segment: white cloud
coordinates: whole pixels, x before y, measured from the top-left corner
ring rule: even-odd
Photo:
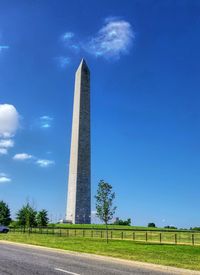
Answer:
[[[129,50],[131,45],[134,38],[134,33],[132,29],[131,24],[127,21],[114,18],[107,18],[105,21],[105,25],[98,31],[97,35],[90,39],[89,43],[87,45],[86,50],[97,57],[100,56],[107,58],[111,57],[112,58],[119,58],[121,54],[126,54]]]
[[[11,139],[3,139],[1,140],[0,141],[0,148],[10,148],[14,146],[14,141]]]
[[[0,148],[0,155],[6,155],[8,152],[9,151],[5,148]]]
[[[42,116],[38,119],[40,119],[40,128],[45,128],[43,129],[47,128],[50,128],[52,125],[53,118],[49,116],[45,115],[43,116]]]
[[[10,148],[14,146],[14,141],[11,139],[1,139],[0,142],[0,155],[4,155],[8,154],[8,148]]]
[[[6,177],[0,177],[0,183],[10,182],[12,180],[10,178]]]
[[[55,162],[55,161],[44,159],[38,159],[36,162],[36,164],[40,166],[41,167],[48,167],[56,163]]]
[[[77,54],[78,52],[79,54],[80,49],[80,45],[77,43],[73,43],[69,45],[69,49],[73,51],[73,52]]]
[[[52,124],[51,126],[51,123],[43,123],[41,126],[41,128],[48,129],[46,128],[51,128]]]
[[[53,118],[49,116],[45,115],[43,116],[41,116],[40,119],[43,120],[53,120]]]
[[[128,54],[134,40],[135,34],[130,23],[129,22],[118,17],[108,17],[104,20],[104,24],[100,30],[94,35],[89,37],[88,39],[78,40],[72,32],[66,32],[61,36],[63,45],[69,50],[73,51],[75,53],[79,53],[80,50],[86,51],[96,57],[102,57],[108,59],[119,59],[122,54]],[[65,68],[69,62],[68,57],[59,57],[57,59],[61,68]]]
[[[63,69],[68,65],[70,64],[71,60],[69,57],[63,56],[59,56],[61,57],[57,57],[56,59],[58,66],[62,69]]]
[[[61,35],[61,41],[64,46],[73,53],[75,54],[79,53],[81,46],[81,45],[80,41],[78,41],[73,32],[65,32],[65,33]],[[66,68],[67,65],[71,63],[71,58],[67,56],[60,56],[56,58],[57,63],[61,69]]]
[[[55,161],[47,159],[40,159],[32,155],[25,153],[20,153],[18,154],[17,154],[13,156],[13,160],[18,161],[23,161],[30,160],[31,163],[34,163],[39,166],[42,167],[42,168],[51,166],[55,164]]]
[[[7,104],[0,104],[0,137],[5,138],[9,138],[15,135],[16,132],[19,126],[19,115],[16,109],[13,105]]]
[[[4,173],[0,173],[0,183],[2,183],[11,182],[11,178],[9,177]]]
[[[21,161],[31,159],[33,158],[33,156],[26,153],[20,153],[13,156],[14,161],[15,160],[23,160]]]
[[[67,41],[71,40],[74,36],[74,33],[72,32],[65,32],[61,37],[61,38],[63,41]]]
[[[14,136],[16,132],[19,127],[19,115],[16,109],[13,105],[7,104],[0,104],[0,150],[0,155],[6,155],[8,152],[8,148],[10,148],[14,146],[14,141],[10,138],[14,137]]]
[[[6,50],[10,48],[8,45],[0,45],[0,52],[3,52],[1,51]]]
[[[7,175],[6,174],[1,172],[0,175],[0,177],[6,177]]]

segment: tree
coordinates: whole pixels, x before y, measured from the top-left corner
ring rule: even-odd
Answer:
[[[131,219],[129,218],[126,220],[122,220],[118,218],[117,217],[114,223],[114,225],[119,225],[130,226],[131,224]]]
[[[169,226],[164,226],[164,228],[169,229],[177,229],[177,227],[171,225]]]
[[[47,226],[47,225],[49,221],[48,214],[47,210],[43,209],[42,210],[38,212],[36,218],[38,227],[39,226]]]
[[[115,193],[113,192],[112,191],[112,187],[108,182],[107,184],[104,180],[100,180],[99,184],[98,185],[97,194],[95,197],[96,201],[96,205],[97,217],[98,217],[104,222],[106,226],[106,230],[107,242],[108,244],[108,222],[112,219],[116,209],[116,207],[113,207],[113,201],[115,197]]]
[[[156,227],[155,223],[151,222],[152,223],[148,223],[148,227],[152,227],[155,228]]]
[[[25,231],[26,226],[27,228],[32,227],[37,225],[36,218],[37,212],[33,207],[32,208],[28,202],[27,204],[22,207],[17,213],[17,217],[18,225],[23,226]]]
[[[196,227],[192,228],[191,226],[190,230],[200,231],[200,227]]]
[[[0,201],[0,225],[3,225],[8,226],[10,224],[11,220],[10,214],[10,210],[8,206],[4,201]]]

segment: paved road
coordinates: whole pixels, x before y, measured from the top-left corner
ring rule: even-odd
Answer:
[[[0,243],[0,275],[31,275],[35,274],[40,275],[44,274],[53,275],[63,275],[67,274],[76,275],[121,275],[142,275],[153,274],[157,275],[176,274],[174,273],[169,273],[158,271],[148,270],[144,268],[136,267],[122,263],[112,262],[106,260],[90,258],[85,256],[77,255],[64,254],[59,252],[49,251],[45,249],[29,247],[25,247],[11,244]]]

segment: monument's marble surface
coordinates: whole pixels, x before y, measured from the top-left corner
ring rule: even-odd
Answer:
[[[67,207],[67,211],[66,220],[73,223],[78,224],[89,224],[91,221],[91,174],[90,170],[91,165],[90,152],[90,72],[85,60],[82,60],[76,72],[75,83],[74,100],[73,113],[72,130],[71,145],[70,158],[69,171],[68,188]]]

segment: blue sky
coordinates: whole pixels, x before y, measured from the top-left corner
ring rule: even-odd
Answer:
[[[155,222],[158,226],[171,225],[187,227],[200,225],[199,217],[200,175],[200,92],[199,72],[200,68],[200,1],[169,1],[135,1],[94,1],[90,0],[84,1],[46,1],[12,1],[0,0],[0,197],[10,205],[13,217],[22,204],[28,200],[38,209],[45,208],[49,210],[50,217],[54,220],[64,217],[65,212],[73,98],[74,74],[82,57],[86,59],[91,72],[92,150],[92,195],[94,197],[99,179],[103,179],[112,184],[116,194],[117,216],[124,218],[130,217],[135,225],[145,225],[149,222]],[[93,199],[92,210],[95,210]]]

